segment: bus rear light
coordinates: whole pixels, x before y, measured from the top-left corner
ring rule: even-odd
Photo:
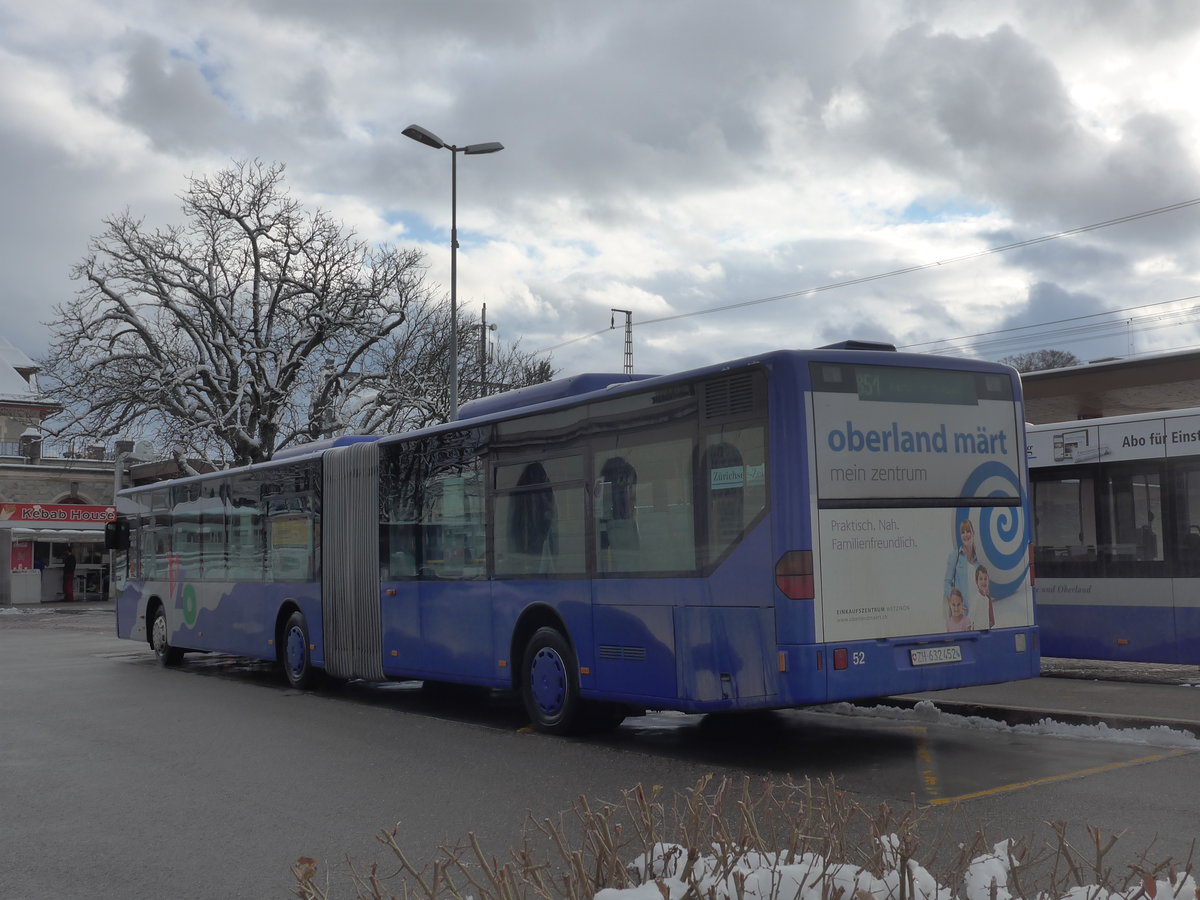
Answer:
[[[777,586],[784,595],[790,599],[812,599],[814,595],[814,585],[812,555],[812,551],[789,551],[780,558],[775,567],[775,577]]]
[[[843,670],[848,668],[848,650],[845,648],[835,648],[833,651],[833,666],[835,670]]]
[[[1034,545],[1031,541],[1028,548],[1028,561],[1029,583],[1032,588],[1036,583],[1035,568]]]

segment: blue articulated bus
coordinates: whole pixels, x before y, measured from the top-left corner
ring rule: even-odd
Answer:
[[[788,707],[1031,677],[1040,670],[1032,597],[1024,428],[1019,379],[1006,365],[899,353],[887,345],[850,342],[816,350],[774,352],[669,376],[585,375],[472,401],[453,423],[391,437],[346,437],[284,453],[266,463],[121,491],[117,532],[128,529],[117,615],[119,636],[148,642],[164,665],[178,664],[186,651],[211,651],[279,661],[293,686],[308,688],[321,673],[340,679],[450,681],[517,691],[537,729],[558,734],[614,726],[627,714],[650,709],[710,712]]]
[[[1192,408],[1029,426],[1028,448],[1035,514],[1035,563],[1039,576],[1038,601],[1044,653],[1059,657],[1200,665],[1200,409]]]

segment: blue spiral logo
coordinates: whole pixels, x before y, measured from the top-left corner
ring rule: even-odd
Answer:
[[[1024,506],[959,508],[954,518],[952,540],[957,544],[962,521],[972,519],[977,547],[988,566],[993,600],[1014,595],[1026,582],[1029,565],[1029,522]],[[997,461],[989,461],[976,468],[967,479],[962,490],[962,496],[987,497],[1021,497],[1023,493],[1018,476],[1011,468]]]

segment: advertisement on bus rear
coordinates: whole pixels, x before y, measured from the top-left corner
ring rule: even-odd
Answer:
[[[976,631],[1033,624],[1032,592],[1029,583],[1029,525],[1025,502],[1023,459],[1026,449],[1018,409],[1005,376],[935,370],[900,370],[900,385],[888,385],[894,370],[877,367],[838,366],[843,371],[815,379],[811,396],[811,471],[815,490],[815,536],[821,640],[834,641]]]

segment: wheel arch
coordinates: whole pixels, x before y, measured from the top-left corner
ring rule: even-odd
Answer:
[[[162,597],[158,594],[152,594],[147,598],[143,621],[144,623],[145,638],[148,645],[153,646],[153,638],[151,625],[157,610],[162,609],[165,617],[167,606]]]
[[[541,628],[550,627],[561,633],[578,661],[578,652],[573,637],[562,616],[552,606],[540,603],[531,606],[522,612],[513,630],[509,654],[511,683],[514,690],[519,690],[524,664],[525,649],[533,635]]]
[[[276,661],[282,665],[286,662],[284,655],[285,651],[284,630],[286,625],[293,613],[303,611],[298,603],[293,599],[288,599],[281,603],[277,613],[273,631]]]

